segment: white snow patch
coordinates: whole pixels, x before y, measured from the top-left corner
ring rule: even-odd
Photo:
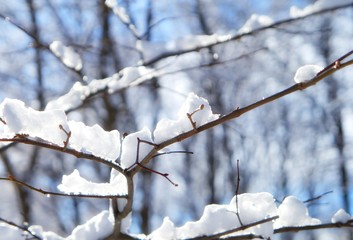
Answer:
[[[150,143],[153,143],[151,133],[149,129],[145,127],[143,129],[137,132],[130,134],[123,139],[122,146],[122,153],[120,158],[121,162],[120,163],[123,168],[128,168],[135,164],[137,157],[137,152],[139,157],[138,160],[139,162],[155,147],[147,143],[141,142],[139,146],[139,152],[138,149],[138,139],[146,141]]]
[[[112,233],[114,225],[114,217],[109,211],[105,210],[95,216],[89,220],[84,224],[77,226],[73,231],[71,235],[66,238],[66,240],[75,240],[79,239],[92,240],[102,239],[106,237],[110,234]]]
[[[277,228],[289,226],[297,226],[312,225],[316,225],[321,223],[321,221],[315,218],[310,217],[307,209],[303,202],[299,201],[298,199],[293,196],[288,196],[290,197],[286,197],[282,203],[278,208],[278,212],[279,218],[275,221],[274,226],[274,228]]]
[[[351,3],[351,0],[338,0],[334,1],[330,0],[317,0],[319,1],[315,1],[313,4],[309,5],[303,9],[301,9],[295,6],[292,6],[290,9],[290,16],[293,18],[301,17],[326,9],[331,8],[342,5]]]
[[[316,65],[304,65],[297,69],[297,70],[294,77],[294,81],[297,83],[306,82],[310,80],[316,76],[322,69],[323,71],[323,67]]]
[[[99,195],[112,195],[121,196],[127,194],[127,182],[125,177],[120,173],[119,178],[115,178],[113,182],[107,183],[94,183],[87,180],[81,177],[79,171],[75,169],[72,173],[68,175],[64,175],[62,179],[62,183],[58,187],[58,189],[63,192],[69,194],[76,194]]]
[[[179,111],[177,120],[163,119],[158,122],[153,134],[154,134],[154,142],[159,143],[174,137],[182,133],[194,129],[190,120],[186,115],[195,112],[192,116],[192,120],[196,125],[198,127],[207,123],[215,120],[219,118],[219,114],[213,114],[212,110],[207,100],[194,94],[195,93],[190,93]],[[203,106],[202,110],[199,106]]]
[[[222,205],[214,204],[206,206],[202,216],[198,221],[192,222],[188,222],[183,226],[179,227],[175,227],[173,223],[167,218],[165,218],[161,227],[157,229],[148,236],[147,239],[182,239],[215,234],[239,227],[241,226],[236,215],[236,196],[231,201],[229,205]],[[265,219],[276,214],[276,208],[275,201],[272,195],[268,193],[246,193],[238,196],[238,204],[240,217],[243,224],[248,224]],[[226,236],[233,236],[251,233],[267,238],[272,236],[273,232],[272,221],[241,231]]]
[[[247,33],[260,28],[263,27],[269,26],[269,25],[273,24],[273,20],[269,16],[263,15],[252,14],[251,16],[243,26],[239,29],[239,33]]]
[[[82,61],[79,54],[72,48],[68,46],[65,46],[62,42],[58,41],[53,41],[49,46],[50,50],[59,58],[61,59],[61,60],[65,65],[78,71],[82,69]]]
[[[119,73],[115,73],[110,77],[102,79],[96,79],[85,85],[77,81],[73,86],[69,91],[69,92],[62,96],[49,102],[46,107],[46,110],[53,109],[60,109],[65,111],[69,110],[74,109],[82,104],[85,99],[89,96],[98,92],[108,89],[109,93],[113,93],[114,92],[131,86],[135,86],[143,82],[151,79],[157,73],[152,69],[140,66],[142,67],[129,67],[122,69]]]
[[[63,111],[58,110],[44,111],[38,111],[31,108],[25,106],[23,102],[19,100],[11,99],[6,98],[0,105],[0,116],[7,124],[2,126],[2,134],[5,135],[1,137],[6,137],[13,136],[17,134],[26,134],[32,137],[36,137],[58,145],[62,146],[66,138],[66,134],[58,127],[61,125],[68,130],[66,115]]]
[[[332,217],[331,220],[332,223],[347,223],[350,219],[351,221],[351,216],[344,210],[343,209],[339,209]]]
[[[94,155],[111,161],[115,160],[119,157],[120,151],[120,134],[117,130],[113,130],[109,132],[104,130],[98,125],[96,124],[91,127],[86,125],[81,122],[69,121],[68,124],[71,132],[71,136],[69,140],[69,147],[81,152],[85,152],[90,153]]]

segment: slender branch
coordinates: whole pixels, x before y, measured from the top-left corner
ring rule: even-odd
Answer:
[[[181,151],[176,151],[162,152],[154,155],[153,158],[155,158],[162,155],[175,154],[179,153],[188,154],[193,154],[193,153],[192,151],[188,151],[180,150]]]
[[[88,153],[80,152],[70,148],[63,149],[63,147],[62,146],[54,145],[54,144],[32,139],[26,138],[15,137],[13,138],[0,138],[0,142],[14,142],[37,146],[53,150],[60,152],[64,152],[74,156],[78,158],[81,158],[101,163],[113,169],[114,169],[123,174],[125,174],[124,169],[122,169],[120,165],[117,164],[113,161],[109,161],[107,160]]]
[[[149,60],[144,62],[143,66],[148,66],[152,65],[161,60],[173,56],[177,56],[191,52],[195,52],[221,44],[240,39],[247,36],[252,36],[264,31],[270,29],[276,28],[282,25],[290,23],[308,18],[314,16],[346,8],[353,6],[353,3],[349,3],[334,7],[323,9],[319,11],[311,13],[301,17],[291,18],[285,19],[263,27],[258,28],[248,32],[238,34],[238,33],[229,36],[228,38],[220,39],[214,42],[208,44],[204,44],[199,46],[180,50],[174,51],[165,52]]]
[[[34,191],[37,192],[38,192],[44,195],[55,196],[68,197],[87,198],[94,198],[105,199],[109,198],[113,199],[122,198],[127,198],[127,195],[102,195],[82,194],[70,194],[54,192],[48,191],[38,188],[32,186],[24,182],[17,179],[12,176],[10,176],[7,178],[0,177],[0,180],[4,181],[8,181],[13,182],[19,185]]]
[[[324,193],[323,193],[318,196],[308,199],[304,201],[303,202],[303,203],[307,203],[318,200],[319,199],[328,194],[333,193],[333,191],[328,191]]]
[[[137,142],[136,157],[135,163],[130,166],[126,171],[128,171],[136,166],[138,166],[143,169],[150,172],[154,173],[163,177],[167,179],[172,185],[177,186],[179,185],[175,183],[168,177],[170,175],[167,173],[162,173],[153,169],[149,168],[145,166],[139,162],[140,144],[143,143],[151,145],[155,147],[156,147],[156,144],[152,143],[148,141],[137,138]]]
[[[38,236],[34,233],[33,233],[28,229],[29,228],[25,226],[21,226],[11,221],[9,221],[0,217],[0,221],[17,228],[23,231],[23,232],[27,232],[27,233],[32,236],[31,237],[35,239],[42,240],[42,238]]]
[[[225,231],[215,234],[208,236],[202,236],[194,238],[189,238],[193,240],[206,239],[215,239],[231,234],[248,229],[249,228],[262,224],[273,221],[278,218],[280,217],[278,216],[273,216],[271,217],[257,221],[247,224],[241,226],[230,230]],[[239,238],[242,239],[244,238]],[[240,235],[239,237],[241,237]]]
[[[243,224],[240,217],[239,210],[238,199],[240,184],[240,175],[239,160],[237,160],[237,176],[236,193],[236,215],[240,224],[240,225],[244,225]]]
[[[324,229],[333,228],[339,228],[344,227],[353,228],[353,220],[350,220],[345,223],[337,222],[339,223],[327,223],[314,225],[296,226],[283,227],[275,229],[274,232],[275,234],[289,232],[294,232],[312,230]]]
[[[33,47],[38,48],[40,48],[48,50],[54,57],[58,59],[61,64],[63,65],[68,69],[74,72],[80,77],[78,81],[82,81],[83,75],[82,71],[80,69],[79,71],[74,68],[68,66],[57,56],[52,52],[48,44],[44,43],[33,34],[29,31],[23,27],[19,24],[12,20],[11,18],[4,15],[0,13],[0,18],[1,18],[10,23],[17,28],[27,35],[32,39],[33,39],[35,43]]]
[[[237,118],[248,112],[252,110],[260,107],[276,100],[300,90],[303,90],[312,86],[339,70],[351,65],[353,65],[353,60],[343,62],[343,60],[353,54],[353,50],[346,54],[336,60],[331,64],[326,67],[314,77],[307,81],[295,84],[290,87],[261,100],[258,101],[242,108],[238,107],[233,111],[228,114],[224,115],[217,119],[213,121],[207,123],[196,128],[180,134],[159,144],[148,154],[145,157],[140,163],[144,165],[148,163],[158,151],[174,143],[182,141],[195,135],[199,133],[212,128],[216,126]],[[131,174],[134,174],[139,171],[138,167],[131,169]],[[338,69],[337,61],[340,62]]]

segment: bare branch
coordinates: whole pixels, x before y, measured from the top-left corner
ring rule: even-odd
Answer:
[[[195,52],[221,44],[240,39],[247,36],[252,36],[264,31],[270,29],[276,28],[282,25],[309,18],[313,16],[319,15],[330,12],[346,8],[353,6],[353,3],[349,3],[333,7],[324,9],[301,17],[284,19],[285,20],[278,21],[274,23],[267,26],[258,28],[248,32],[244,33],[229,35],[228,39],[222,39],[209,44],[205,44],[201,46],[195,47],[174,51],[164,52],[159,55],[148,61],[144,62],[143,66],[149,66],[163,59],[173,56],[177,56],[191,52]]]
[[[19,185],[34,191],[37,192],[38,192],[44,195],[51,196],[71,197],[84,198],[91,198],[106,199],[110,198],[111,199],[123,198],[127,198],[127,195],[102,195],[82,194],[72,194],[60,193],[56,192],[48,191],[38,188],[32,186],[24,182],[17,179],[12,176],[10,176],[7,178],[0,177],[0,180],[4,181],[8,181],[13,182]]]
[[[248,229],[249,228],[262,224],[273,221],[278,218],[280,217],[278,216],[273,216],[271,217],[257,221],[252,223],[246,224],[236,228],[218,233],[213,235],[207,236],[202,236],[194,238],[190,238],[193,240],[206,239],[215,239],[231,234]],[[242,238],[242,236],[239,236],[239,239],[245,239],[247,238]],[[261,236],[260,237],[261,239]]]
[[[16,22],[9,17],[6,16],[0,13],[0,18],[1,18],[10,23],[17,28],[34,40],[34,43],[32,47],[38,48],[41,49],[45,49],[47,50],[56,58],[68,69],[76,73],[79,77],[78,81],[82,81],[83,77],[83,74],[81,70],[79,71],[66,65],[61,59],[52,52],[48,44],[44,43],[36,36]]]
[[[237,176],[236,193],[236,215],[240,224],[240,225],[244,225],[243,224],[240,217],[239,210],[238,199],[240,184],[240,175],[239,160],[237,160]]]
[[[85,159],[90,160],[101,163],[113,169],[114,169],[123,174],[125,174],[124,169],[122,169],[120,165],[117,164],[113,161],[109,161],[105,159],[99,157],[92,154],[84,153],[85,152],[80,152],[70,148],[63,149],[63,147],[50,143],[37,140],[35,140],[28,138],[18,137],[18,135],[17,135],[13,138],[0,138],[0,142],[14,142],[37,146],[61,152],[67,153],[76,157]]]
[[[35,239],[41,240],[43,238],[41,238],[34,233],[33,233],[28,229],[29,228],[25,226],[21,226],[11,221],[9,221],[0,217],[0,221],[17,228],[23,231],[24,232],[28,233],[32,237]]]
[[[159,144],[143,159],[140,163],[144,165],[148,163],[158,151],[174,143],[182,141],[195,135],[201,132],[212,128],[216,126],[237,118],[246,113],[252,110],[260,107],[288,95],[300,90],[303,90],[312,86],[341,69],[353,64],[353,60],[342,62],[346,58],[353,54],[353,51],[350,51],[326,67],[314,77],[310,80],[303,82],[295,84],[288,88],[256,102],[242,108],[238,107],[233,111],[228,114],[224,115],[217,119],[213,121],[207,123],[199,127],[180,134],[174,137]],[[131,174],[134,174],[140,170],[137,167],[131,170]],[[340,64],[338,69],[335,64],[338,60]]]

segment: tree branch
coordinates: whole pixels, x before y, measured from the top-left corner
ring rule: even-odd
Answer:
[[[19,185],[34,191],[37,192],[38,192],[44,195],[53,196],[69,197],[86,198],[91,198],[108,199],[108,198],[112,199],[123,198],[127,198],[127,195],[102,195],[82,194],[70,194],[54,192],[48,191],[38,188],[32,186],[24,182],[17,179],[12,176],[10,176],[6,178],[0,177],[0,180],[4,181],[8,181],[13,182]]]
[[[26,138],[15,137],[13,138],[0,138],[0,142],[14,142],[37,146],[53,150],[60,152],[67,153],[76,157],[85,159],[90,160],[104,164],[113,169],[114,169],[123,174],[125,174],[123,169],[122,169],[120,165],[117,164],[112,161],[107,160],[88,153],[80,152],[70,148],[63,148],[62,146],[54,145],[54,144],[32,139]]]
[[[21,226],[13,222],[7,220],[0,217],[0,221],[17,228],[23,231],[24,232],[26,232],[34,239],[42,240],[42,238],[41,238],[35,234],[31,232],[28,228],[29,227],[23,226]]]
[[[219,40],[212,43],[206,44],[199,46],[180,50],[174,51],[164,52],[148,61],[146,61],[142,64],[145,66],[149,66],[154,64],[159,61],[172,56],[177,56],[191,52],[195,52],[221,44],[223,44],[232,41],[238,40],[244,37],[249,36],[255,35],[266,30],[276,28],[282,25],[290,23],[308,18],[314,16],[346,8],[353,7],[353,3],[349,3],[333,7],[324,9],[301,17],[285,19],[285,20],[278,21],[274,23],[267,26],[258,28],[248,32],[238,34],[238,33],[232,35],[230,34],[228,38]]]

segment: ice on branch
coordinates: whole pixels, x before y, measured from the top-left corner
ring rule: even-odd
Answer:
[[[207,123],[219,118],[219,114],[213,114],[212,110],[207,100],[194,94],[195,93],[190,93],[179,111],[177,120],[163,119],[159,121],[154,132],[154,142],[159,143],[174,137],[182,133],[193,129],[192,120],[195,124],[196,128]],[[188,118],[187,114],[192,114],[191,119]]]
[[[350,219],[351,221],[351,216],[344,210],[343,209],[339,209],[332,217],[331,220],[332,223],[347,223]]]
[[[305,66],[301,66],[296,72],[294,77],[294,81],[297,83],[307,82],[308,81],[315,77],[322,69],[323,71],[323,67],[316,65],[303,65]]]
[[[107,131],[103,130],[100,126],[96,124],[91,127],[86,125],[81,122],[69,121],[68,124],[71,131],[71,136],[69,140],[69,146],[74,149],[81,152],[86,152],[94,154],[96,156],[113,161],[119,157],[120,151],[120,134],[117,130]]]
[[[303,202],[299,201],[298,199],[293,196],[288,196],[290,197],[286,197],[282,203],[278,208],[277,212],[280,218],[276,220],[273,227],[277,228],[289,226],[299,226],[312,225],[316,225],[321,223],[319,219],[313,218],[309,216],[308,211],[306,207]]]
[[[82,61],[78,53],[72,48],[68,46],[65,46],[62,42],[58,41],[53,41],[49,46],[50,50],[59,58],[60,58],[63,63],[68,67],[77,70],[75,71],[80,71],[82,68]]]
[[[79,171],[75,169],[72,173],[68,175],[64,175],[62,179],[62,183],[57,188],[62,192],[69,194],[82,194],[100,196],[109,195],[122,196],[127,194],[127,182],[125,177],[120,173],[119,178],[115,178],[113,182],[107,183],[95,183],[87,180],[81,177]]]
[[[268,26],[272,24],[273,22],[273,21],[269,16],[263,15],[252,14],[251,16],[243,26],[239,29],[239,33],[247,33],[259,28]]]
[[[236,214],[236,200],[239,203],[238,207],[241,220],[244,225],[268,218],[276,215],[276,208],[275,201],[272,195],[268,193],[246,193],[238,196],[238,200],[234,197],[228,205],[222,205],[214,204],[206,206],[201,218],[197,221],[193,222],[188,222],[183,226],[179,227],[175,227],[174,223],[167,218],[164,219],[162,226],[150,234],[146,239],[184,239],[196,237],[207,236],[233,229],[241,226],[241,225]],[[226,236],[235,236],[250,233],[263,236],[265,239],[271,237],[273,233],[273,224],[271,221],[261,224],[245,230],[236,232]]]
[[[317,0],[319,1],[315,1],[313,4],[309,5],[303,9],[297,8],[299,7],[294,6],[290,8],[290,15],[292,18],[296,18],[305,16],[322,10],[327,9],[346,4],[352,3],[352,1],[350,0],[338,0],[334,1],[330,0]]]
[[[137,85],[145,81],[152,79],[155,75],[155,71],[152,69],[144,67],[128,67],[123,69],[118,73],[115,74],[108,78],[102,79],[93,80],[86,85],[79,82],[75,83],[68,93],[60,97],[49,102],[46,107],[47,110],[54,109],[60,109],[66,111],[74,109],[82,105],[84,100],[93,95],[101,91],[108,89],[109,93],[112,93],[128,87]]]
[[[122,143],[122,153],[120,159],[120,163],[123,168],[128,168],[132,166],[136,163],[137,155],[138,153],[139,157],[138,160],[139,162],[154,148],[151,133],[149,129],[145,127],[140,131],[130,134],[124,138],[124,139]],[[145,142],[140,142],[139,147],[138,144],[138,139],[139,139]]]

